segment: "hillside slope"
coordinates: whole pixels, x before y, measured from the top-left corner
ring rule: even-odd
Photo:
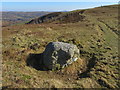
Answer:
[[[39,19],[34,19],[26,24],[9,26],[7,27],[3,27],[3,83],[3,87],[22,88],[78,88],[109,88],[107,89],[116,88],[120,88],[119,81],[119,70],[120,70],[119,66],[120,62],[118,56],[118,40],[119,42],[118,33],[118,5],[107,6],[99,7],[91,9],[79,10],[68,12],[59,12],[46,15],[38,18]],[[52,41],[59,41],[76,44],[80,51],[80,59],[68,67],[61,70],[55,71],[45,71],[37,70],[33,68],[26,65],[26,60],[30,53],[33,55],[32,61],[35,61],[38,55],[44,51],[46,45]],[[43,20],[43,22],[40,21]],[[35,64],[37,63],[32,63]]]

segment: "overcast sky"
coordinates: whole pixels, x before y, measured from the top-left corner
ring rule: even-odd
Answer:
[[[15,0],[7,0],[5,1],[10,1],[12,2],[6,2],[2,2],[2,10],[5,11],[69,11],[73,10],[80,9],[92,8],[101,6],[108,5],[118,4],[117,0],[116,1],[115,3],[115,0],[108,0],[106,1],[111,1],[111,2],[31,2],[33,1],[34,0],[29,0],[27,1],[32,1],[30,2],[14,2],[11,1],[15,1]],[[88,1],[93,1],[91,0],[85,0]],[[80,1],[78,0],[73,0],[76,1]],[[18,1],[20,0],[16,0],[17,1]],[[96,0],[98,1],[100,0]]]

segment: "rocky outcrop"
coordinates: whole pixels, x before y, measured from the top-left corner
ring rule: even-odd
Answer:
[[[79,50],[76,45],[66,43],[60,42],[50,42],[46,47],[45,51],[43,53],[43,62],[46,68],[51,70],[52,68],[52,70],[57,69],[63,68],[68,65],[71,64],[79,58]]]
[[[25,24],[35,24],[48,23],[73,23],[81,21],[83,21],[85,17],[83,14],[85,10],[80,10],[82,11],[70,12],[56,12],[48,14],[38,18],[33,19],[27,23]]]
[[[57,17],[61,15],[62,12],[56,12],[52,13],[42,16],[38,18],[33,19],[29,22],[25,24],[35,24],[46,23],[52,21]]]

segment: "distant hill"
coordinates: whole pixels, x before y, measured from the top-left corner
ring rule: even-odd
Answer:
[[[12,24],[20,23],[24,23],[31,20],[31,19],[42,16],[51,12],[42,12],[44,11],[38,12],[14,12],[10,11],[8,12],[2,12],[2,14],[3,26],[14,25]]]
[[[109,6],[103,6],[91,9],[78,10],[67,12],[56,12],[52,13],[42,16],[39,17],[31,20],[32,21],[30,21],[25,24],[34,24],[49,23],[71,23],[82,22],[84,20],[85,22],[85,20],[89,21],[88,18],[93,17],[91,18],[96,18],[98,22],[99,21],[104,23],[116,33],[118,34],[118,29],[116,27],[117,24],[116,19],[118,18],[118,14],[115,12],[118,12],[118,5],[111,5]],[[108,22],[110,20],[113,22]],[[114,12],[114,16],[113,14]],[[113,23],[115,24],[112,24]]]
[[[107,18],[107,15],[110,14],[112,18],[112,15],[111,14],[115,12],[116,12],[117,8],[118,10],[118,5],[112,5],[110,6],[103,6],[91,9],[79,10],[72,11],[68,12],[56,12],[52,13],[42,16],[41,16],[37,18],[33,19],[29,22],[26,24],[34,24],[47,23],[51,22],[53,23],[57,22],[58,23],[69,23],[73,22],[71,23],[77,22],[83,20],[86,16],[87,15],[92,15],[98,18],[104,19],[102,18],[104,14],[104,18]],[[115,18],[117,18],[116,16]]]

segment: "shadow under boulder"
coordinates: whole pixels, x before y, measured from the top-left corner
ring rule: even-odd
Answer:
[[[59,42],[50,42],[46,47],[44,52],[40,54],[30,54],[28,57],[26,61],[27,65],[32,67],[38,70],[58,70],[67,66],[70,64],[71,64],[78,59],[80,55],[78,54],[80,54],[79,50],[76,45],[71,44],[67,43]]]
[[[39,54],[36,54],[30,53],[27,58],[26,62],[27,66],[33,67],[34,68],[38,70],[44,71],[47,70],[44,65],[43,62],[43,53]]]

